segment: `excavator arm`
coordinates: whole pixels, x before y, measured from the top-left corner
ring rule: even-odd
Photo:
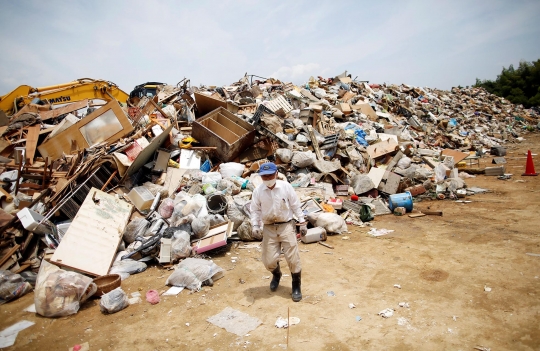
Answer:
[[[86,99],[98,99],[108,101],[115,99],[124,105],[130,96],[123,91],[115,84],[109,81],[86,78],[82,78],[75,81],[46,87],[34,88],[27,85],[21,85],[11,92],[5,95],[0,97],[0,109],[5,111],[8,115],[12,115],[25,105],[37,98],[53,105],[74,102]]]

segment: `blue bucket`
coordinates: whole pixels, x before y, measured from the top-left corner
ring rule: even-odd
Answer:
[[[407,192],[398,194],[390,195],[389,198],[389,207],[392,212],[396,207],[403,207],[405,208],[407,212],[411,212],[413,209],[413,200],[412,196],[410,192]]]

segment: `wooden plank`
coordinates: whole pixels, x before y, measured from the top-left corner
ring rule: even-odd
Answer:
[[[443,216],[443,211],[426,211],[424,210],[421,212],[427,215]]]
[[[107,274],[114,258],[118,246],[133,209],[132,205],[105,193],[93,187],[85,199],[72,223],[52,257],[51,262],[63,266],[69,267],[91,275],[98,276]]]
[[[182,178],[186,171],[185,169],[181,169],[170,167],[168,167],[166,172],[166,176],[165,181],[163,186],[168,190],[169,195],[171,195],[175,193],[175,192],[178,188],[182,179]]]
[[[42,121],[58,117],[59,116],[84,108],[88,106],[88,99],[86,99],[65,106],[48,111],[44,111],[39,113]]]
[[[0,266],[2,266],[12,255],[16,253],[20,246],[21,245],[16,245],[8,251],[1,259],[0,257]]]
[[[446,149],[441,152],[441,155],[446,156],[452,156],[454,160],[454,165],[460,162],[466,158],[470,156],[470,154],[462,152],[455,150],[450,149]]]
[[[413,213],[415,214],[410,214],[409,216],[410,218],[414,218],[426,216],[426,214],[422,213]]]
[[[34,163],[34,158],[39,136],[39,133],[41,128],[40,124],[39,124],[32,126],[28,127],[28,131],[26,141],[26,157],[31,165]]]
[[[398,147],[398,143],[392,138],[385,141],[382,141],[375,144],[369,145],[366,150],[369,156],[373,159],[377,158],[384,155],[394,152]]]

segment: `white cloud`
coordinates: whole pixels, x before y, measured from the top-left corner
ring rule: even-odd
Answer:
[[[305,64],[299,64],[291,66],[283,66],[281,67],[271,75],[271,77],[279,79],[282,81],[289,82],[299,83],[299,81],[305,81],[311,76],[316,76],[321,74],[321,66],[316,63],[309,63]]]

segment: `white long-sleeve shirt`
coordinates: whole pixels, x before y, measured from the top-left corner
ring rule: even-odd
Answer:
[[[270,189],[264,184],[259,185],[254,191],[252,195],[252,199],[250,208],[251,214],[251,221],[253,226],[262,226],[262,224],[270,224],[282,222],[286,222],[292,220],[294,215],[300,223],[304,222],[304,215],[302,211],[300,202],[292,186],[288,183],[278,179],[274,188]]]

